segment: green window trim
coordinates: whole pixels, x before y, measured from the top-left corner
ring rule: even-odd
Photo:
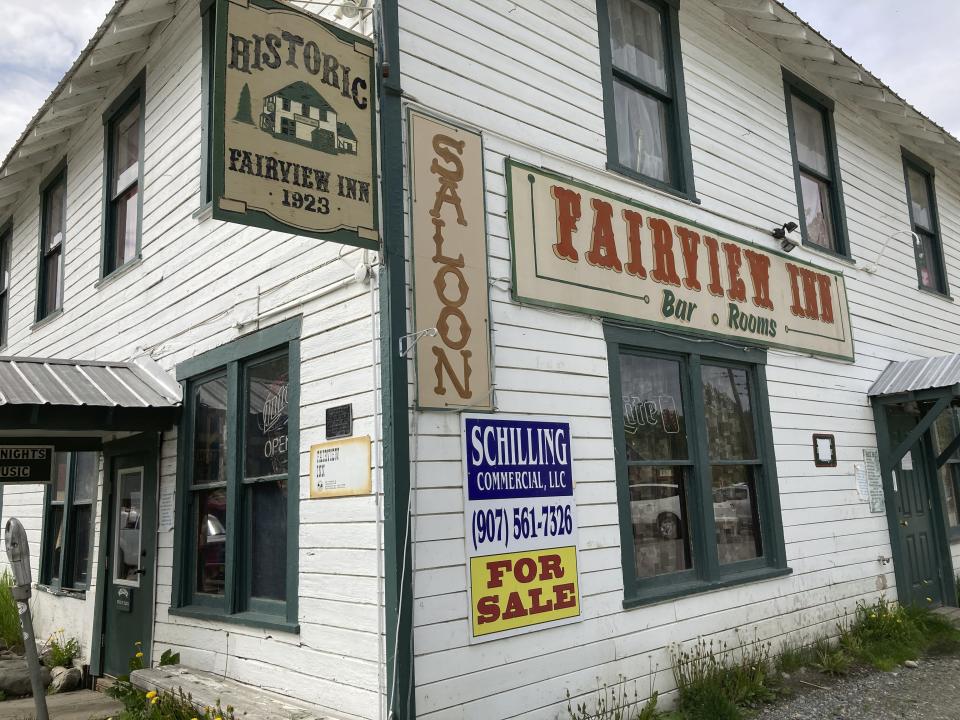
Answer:
[[[171,614],[199,617],[287,632],[298,632],[299,528],[299,430],[300,338],[302,318],[297,317],[264,329],[180,363],[176,369],[176,377],[183,385],[184,409],[178,437],[177,498],[178,517],[185,519],[177,525],[175,536],[175,558]],[[274,477],[244,478],[244,413],[240,412],[247,369],[285,354],[287,358],[288,376],[288,400],[286,528],[286,548],[285,601],[253,598],[250,591],[252,551],[245,531],[253,527],[249,513],[250,502],[239,497],[249,486]],[[223,594],[206,594],[195,591],[194,532],[192,518],[193,496],[208,486],[193,484],[193,447],[195,415],[194,389],[206,381],[224,379],[227,391],[225,436],[226,456],[224,481],[213,484],[226,490],[226,526]]]
[[[625,608],[637,607],[677,597],[787,575],[792,571],[787,567],[765,371],[766,353],[763,349],[747,349],[716,341],[688,340],[663,332],[633,328],[608,322],[603,326],[607,345],[614,439]],[[691,543],[692,568],[643,578],[637,576],[635,543],[630,494],[620,363],[624,355],[677,360],[681,369],[681,395],[688,399],[681,407],[686,416],[689,451],[689,460],[674,462],[689,469],[693,489],[689,506],[689,523],[695,542]],[[756,502],[762,551],[760,557],[720,564],[715,533],[713,467],[724,462],[710,459],[706,432],[701,374],[702,365],[718,364],[746,370],[751,396],[756,458],[748,463],[757,468],[754,475]],[[645,461],[637,464],[662,465],[667,461]]]
[[[950,294],[947,269],[945,263],[935,184],[935,168],[902,146],[901,152],[909,221],[917,268],[918,289],[949,298]],[[919,175],[924,182],[929,201],[930,224],[928,228],[923,227],[915,216],[911,193],[910,178],[911,171]],[[933,268],[935,276],[933,286],[923,283],[920,248],[916,240],[924,237],[930,240],[935,257]]]
[[[8,339],[10,280],[10,275],[13,233],[13,224],[10,220],[0,225],[0,350],[7,345]]]
[[[798,219],[802,240],[805,247],[847,260],[852,258],[847,227],[834,119],[834,101],[786,69],[782,69],[784,88],[785,106],[798,207]],[[824,126],[828,172],[821,175],[814,169],[801,164],[798,153],[793,108],[793,97],[798,98],[820,112]],[[801,176],[801,173],[818,173],[819,178],[829,184],[831,210],[830,217],[834,248],[828,248],[813,242],[809,239],[806,225]]]
[[[134,262],[141,260],[144,179],[146,71],[144,67],[128,86],[116,97],[103,114],[104,138],[103,202],[101,241],[101,256],[100,279],[104,278]],[[138,109],[137,127],[138,143],[137,178],[118,196],[112,189],[118,179],[114,177],[114,162],[117,151],[114,140],[114,132],[119,121],[125,118],[134,109]],[[117,240],[115,225],[119,202],[124,194],[136,187],[136,234],[134,255],[117,264],[114,260],[115,246]]]
[[[201,24],[202,69],[201,82],[201,171],[200,182],[201,188],[200,211],[212,206],[213,188],[212,178],[213,136],[212,130],[213,122],[213,112],[212,91],[214,84],[214,49],[216,42],[216,0],[200,0]]]
[[[44,492],[44,507],[40,569],[38,583],[56,594],[82,597],[82,593],[89,589],[93,564],[93,546],[99,461],[99,454],[87,451],[88,456],[97,455],[93,466],[97,474],[92,486],[89,498],[77,498],[78,452],[73,451],[57,454],[66,456],[66,471],[64,499],[55,501],[53,485],[48,484]],[[83,513],[87,514],[87,542],[85,567],[80,570],[77,566],[78,539],[83,536],[79,534]],[[61,542],[59,562],[53,568],[56,539],[53,535],[55,528],[59,528]],[[55,526],[53,518],[55,508],[62,508],[60,523]],[[75,580],[81,572],[87,577],[86,582]]]
[[[679,28],[679,12],[680,0],[637,0],[641,4],[656,9],[665,21],[663,38],[666,76],[665,89],[658,88],[615,66],[611,49],[611,35],[609,5],[615,2],[628,2],[632,0],[597,0],[597,12],[599,36],[599,49],[607,155],[607,169],[644,184],[699,204],[696,197]],[[616,108],[614,94],[614,80],[628,84],[637,90],[654,98],[665,106],[668,125],[666,137],[671,183],[641,173],[623,164],[620,159],[618,144]]]
[[[40,226],[38,254],[38,264],[35,323],[59,313],[63,308],[65,264],[65,249],[67,230],[66,214],[68,191],[67,161],[65,157],[54,168],[40,186]],[[62,219],[63,225],[62,236],[57,245],[57,249],[48,251],[44,248],[48,226],[47,212],[52,193],[61,182],[64,188],[63,195]],[[52,256],[54,252],[59,253],[58,276],[58,290],[56,301],[49,308],[46,301],[47,287],[49,280],[45,271],[47,257]]]

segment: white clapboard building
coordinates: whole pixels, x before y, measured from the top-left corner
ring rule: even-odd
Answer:
[[[960,143],[776,0],[608,0],[297,2],[341,29],[326,46],[268,24],[227,25],[240,10],[288,11],[274,0],[119,0],[0,166],[0,468],[3,516],[21,520],[31,543],[34,617],[41,637],[59,629],[80,639],[90,679],[125,674],[132,653],[145,652],[139,683],[249,702],[251,687],[278,717],[549,719],[618,679],[672,696],[671,648],[698,641],[796,643],[835,633],[837,620],[881,596],[923,606],[956,605],[955,568],[960,562],[960,416],[954,407],[960,372],[953,287],[960,283]],[[24,448],[55,448],[51,480],[31,484],[22,480]],[[178,667],[157,667],[166,650],[180,654]]]

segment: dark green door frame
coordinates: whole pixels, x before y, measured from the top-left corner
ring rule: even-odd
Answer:
[[[954,573],[950,548],[945,496],[941,483],[936,480],[936,469],[940,467],[939,457],[934,453],[933,444],[929,436],[930,429],[942,410],[949,406],[955,395],[956,387],[950,387],[910,394],[871,398],[873,408],[882,481],[895,578],[899,597],[904,597],[910,586],[907,570],[908,555],[899,522],[898,499],[894,493],[893,470],[916,443],[920,443],[920,451],[925,454],[932,477],[928,477],[930,497],[936,498],[937,511],[933,513],[937,548],[941,574],[941,591],[946,605],[958,605],[953,579]],[[925,413],[918,424],[904,440],[895,447],[891,446],[889,425],[887,421],[887,407],[905,402],[925,400],[934,402],[933,407]],[[960,435],[951,445],[960,443]]]
[[[382,182],[382,268],[380,280],[382,417],[384,522],[387,707],[389,720],[413,720],[416,716],[414,697],[412,577],[409,515],[410,483],[408,374],[406,360],[398,352],[400,339],[406,334],[406,278],[404,220],[403,118],[399,42],[398,0],[385,0],[380,4],[381,22],[380,45],[381,71],[378,76],[380,110]]]
[[[109,565],[107,561],[112,502],[105,496],[100,498],[100,544],[96,568],[96,591],[90,669],[92,675],[100,677],[103,673],[103,655],[104,615],[106,608]],[[161,433],[142,433],[130,437],[103,444],[103,478],[102,487],[106,495],[106,489],[111,488],[113,459],[118,456],[136,453],[144,453],[148,461],[154,463],[154,471],[156,475],[156,486],[155,490],[159,488],[160,478],[159,462],[162,438]],[[149,649],[151,645],[155,610],[151,610],[151,620],[148,627],[148,636],[130,640],[140,640],[147,656],[145,666],[149,666]],[[155,608],[156,578],[154,574],[153,581],[154,585],[150,601],[151,607]],[[155,551],[151,555],[150,562],[155,563]],[[157,540],[155,531],[153,540],[155,548]]]

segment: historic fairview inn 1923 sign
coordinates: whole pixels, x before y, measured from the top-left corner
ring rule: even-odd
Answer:
[[[409,114],[412,242],[413,252],[415,329],[417,336],[417,401],[420,408],[490,410],[493,406],[490,372],[489,306],[482,138],[479,134],[412,110]]]
[[[564,176],[507,159],[506,168],[515,298],[520,301],[581,310],[643,323],[853,361],[853,346],[844,276],[722,234]]]
[[[213,101],[213,216],[218,219],[372,248],[378,247],[373,46],[370,41],[290,5],[272,0],[218,0],[216,15],[217,31]]]

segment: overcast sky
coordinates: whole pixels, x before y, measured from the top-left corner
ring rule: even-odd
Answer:
[[[788,6],[926,115],[942,125],[955,136],[960,136],[960,93],[956,92],[960,69],[960,52],[957,47],[960,28],[960,0],[785,0]],[[16,12],[6,12],[0,25],[0,108],[0,159],[5,154],[102,21],[113,0],[0,0],[0,8],[10,10],[16,5]]]

